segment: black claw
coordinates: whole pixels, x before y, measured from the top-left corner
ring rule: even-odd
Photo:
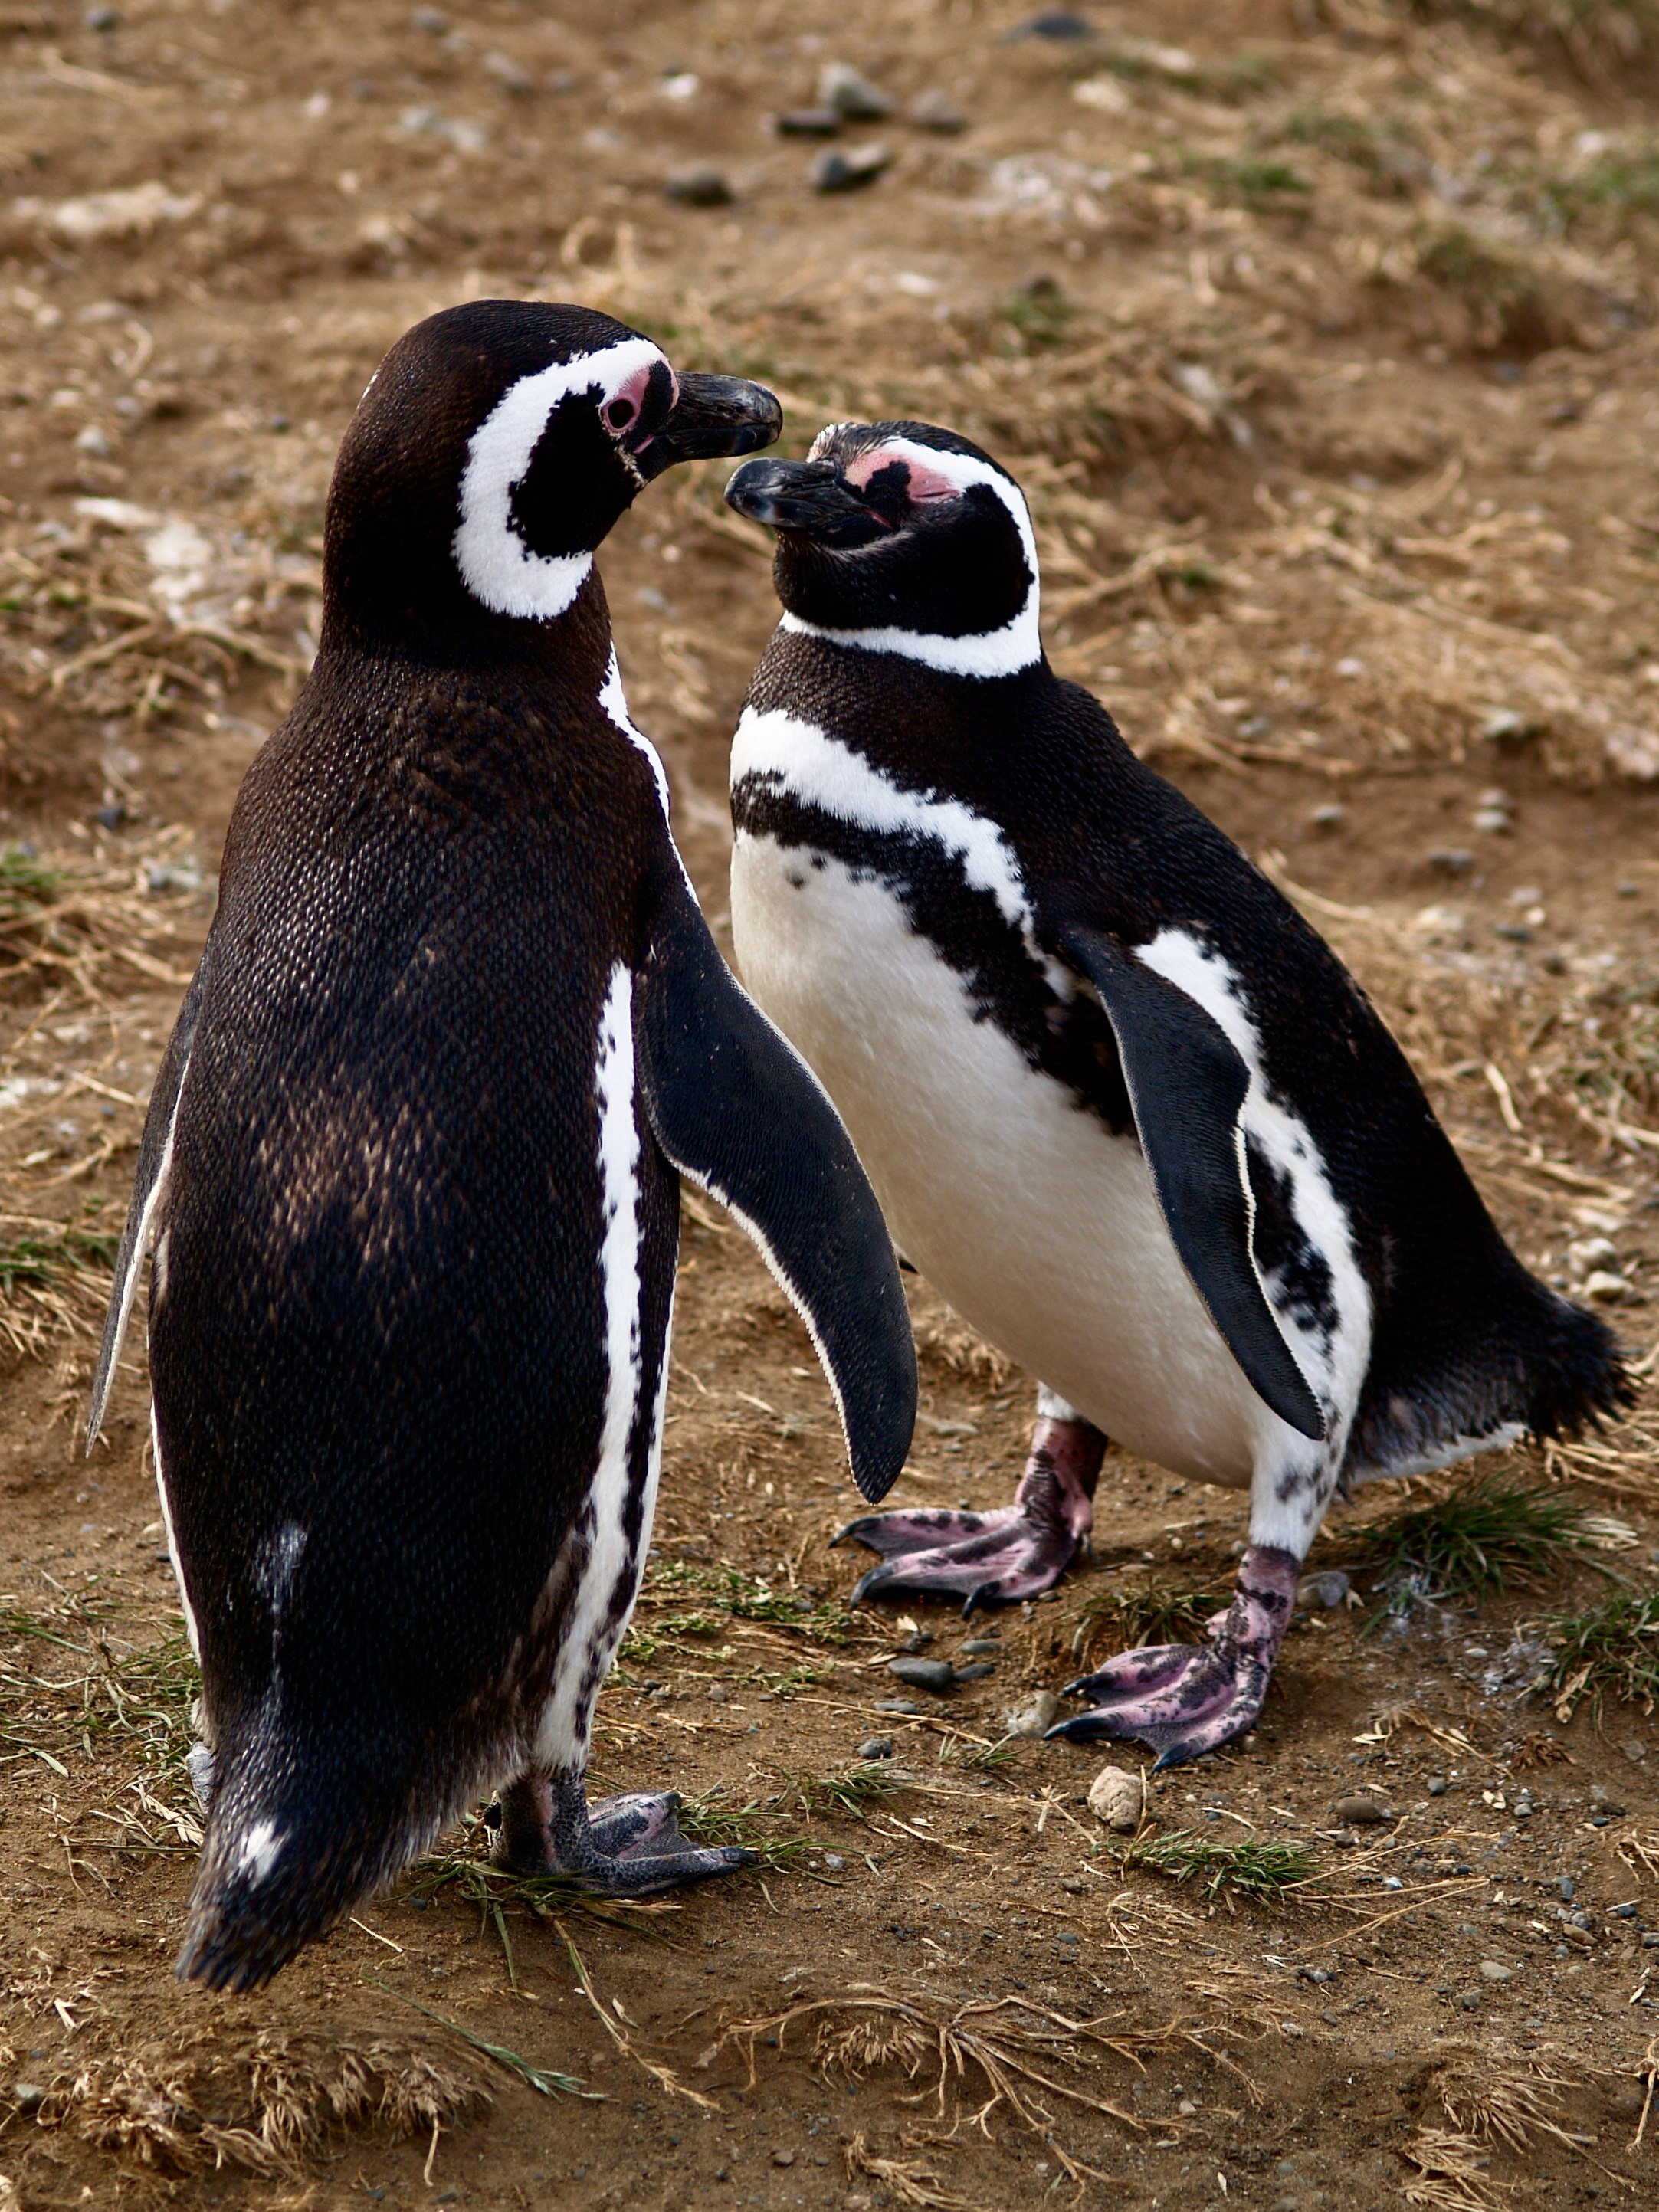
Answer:
[[[982,1607],[988,1608],[1000,1601],[1001,1583],[999,1579],[977,1585],[966,1595],[960,1616],[966,1621],[976,1609]]]
[[[1044,1740],[1063,1740],[1079,1742],[1090,1741],[1112,1734],[1092,1711],[1055,1723],[1045,1732]]]
[[[1084,1693],[1087,1689],[1092,1677],[1087,1676],[1076,1679],[1066,1685],[1059,1693],[1063,1696],[1073,1696]]]

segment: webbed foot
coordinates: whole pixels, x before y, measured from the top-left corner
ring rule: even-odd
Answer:
[[[516,1874],[574,1877],[584,1888],[617,1896],[640,1896],[696,1881],[754,1864],[755,1854],[738,1847],[698,1847],[687,1841],[677,1819],[681,1800],[675,1793],[633,1793],[604,1800],[589,1808],[580,1778],[544,1774],[525,1777],[501,1793],[501,1820],[490,1850],[493,1863]]]
[[[872,1595],[961,1595],[964,1619],[977,1608],[1033,1597],[1053,1586],[1071,1563],[1092,1525],[1092,1496],[1107,1439],[1086,1420],[1044,1418],[1037,1422],[1028,1462],[1012,1505],[985,1514],[922,1508],[864,1516],[840,1529],[833,1541],[852,1539],[882,1554],[884,1563],[864,1574],[851,1595],[854,1606]]]
[[[1234,1740],[1249,1729],[1260,1714],[1271,1672],[1291,1617],[1300,1564],[1291,1553],[1268,1547],[1251,1547],[1241,1562],[1232,1603],[1206,1625],[1206,1644],[1143,1648],[1116,1656],[1098,1671],[1068,1685],[1065,1694],[1088,1697],[1091,1709],[1049,1729],[1048,1735],[1083,1742],[1103,1737],[1139,1740],[1159,1753],[1153,1771],[1184,1764]]]

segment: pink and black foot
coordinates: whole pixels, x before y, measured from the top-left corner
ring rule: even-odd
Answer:
[[[916,1509],[864,1516],[840,1530],[834,1540],[854,1540],[882,1554],[883,1564],[865,1573],[851,1594],[854,1606],[872,1595],[961,1595],[964,1619],[977,1608],[1031,1598],[1053,1586],[1069,1566],[1093,1524],[1092,1500],[1107,1438],[1086,1420],[1043,1416],[1036,1424],[1028,1461],[1012,1506],[984,1515],[938,1509]]]
[[[515,1874],[570,1878],[585,1888],[615,1896],[637,1896],[688,1884],[754,1864],[756,1855],[738,1846],[697,1847],[686,1839],[678,1820],[680,1797],[672,1793],[623,1795],[588,1808],[581,1779],[566,1775],[532,1774],[503,1790],[491,1856],[495,1864]]]
[[[1140,1648],[1118,1656],[1097,1672],[1068,1685],[1065,1694],[1087,1697],[1091,1708],[1048,1729],[1048,1735],[1081,1741],[1108,1738],[1139,1740],[1159,1753],[1153,1771],[1188,1762],[1237,1738],[1253,1725],[1261,1711],[1268,1680],[1292,1613],[1300,1563],[1293,1554],[1273,1547],[1252,1546],[1243,1557],[1231,1605],[1208,1622],[1205,1644]]]

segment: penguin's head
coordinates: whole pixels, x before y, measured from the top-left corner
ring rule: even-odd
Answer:
[[[819,434],[805,461],[748,461],[732,477],[724,496],[734,510],[777,532],[775,576],[787,628],[832,636],[837,643],[906,657],[949,672],[984,677],[1011,675],[1041,660],[1038,562],[1028,509],[1017,483],[977,447],[948,429],[911,422],[832,424]]]
[[[778,401],[761,386],[735,378],[677,372],[653,341],[610,317],[582,307],[484,300],[440,312],[407,331],[381,362],[345,433],[331,487],[325,535],[325,617],[428,652],[486,618],[544,623],[570,608],[591,571],[595,550],[642,487],[678,460],[749,453],[775,440],[782,422]]]

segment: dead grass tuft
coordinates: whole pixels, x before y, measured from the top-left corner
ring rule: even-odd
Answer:
[[[1502,2142],[1517,2154],[1530,2150],[1535,2136],[1547,2136],[1574,2149],[1594,2139],[1562,2124],[1559,2093],[1575,2085],[1570,2078],[1536,2063],[1528,2069],[1495,2064],[1490,2053],[1469,2051],[1455,2055],[1437,2084],[1441,2102],[1452,2125],[1462,2136]]]
[[[494,2101],[476,2076],[423,2050],[380,2039],[358,2046],[265,2032],[244,2051],[227,2052],[204,2033],[180,2049],[94,2053],[51,2087],[40,2113],[43,2124],[65,2127],[123,2162],[181,2176],[232,2166],[265,2175],[294,2167],[332,2135],[375,2128],[401,2136],[428,2133],[482,2112]]]
[[[976,2212],[973,2202],[945,2188],[936,2171],[923,2158],[891,2155],[872,2150],[863,2130],[856,2130],[843,2147],[843,2160],[850,2179],[868,2179],[887,2188],[901,2203],[923,2209],[923,2212]]]
[[[1070,2179],[1103,2179],[1055,2140],[1054,2101],[1112,2118],[1139,2134],[1155,2124],[1097,2092],[1089,2077],[1108,2058],[1143,2071],[1148,2057],[1197,2054],[1233,2074],[1255,2102],[1258,2094],[1242,2068],[1215,2040],[1229,2031],[1199,2028],[1177,2018],[1150,2031],[1115,2018],[1077,2019],[1018,1996],[972,2000],[956,2006],[926,1997],[902,1999],[866,1984],[856,1984],[841,1996],[800,2002],[774,2015],[730,2019],[698,2063],[706,2069],[729,2046],[744,2053],[753,2087],[758,2047],[774,2045],[781,2052],[792,2028],[812,2027],[814,2062],[823,2077],[850,2087],[890,2068],[921,2084],[907,2102],[933,2101],[935,2118],[945,2119],[948,2086],[977,2079],[983,2100],[965,2116],[969,2124],[989,2135],[989,2121],[1000,2109],[1017,2129],[1041,2136]]]
[[[1422,2212],[1495,2212],[1499,2201],[1486,2178],[1490,2161],[1486,2150],[1477,2137],[1423,2126],[1402,2154],[1417,2172],[1402,2185],[1405,2201]]]
[[[955,1376],[969,1379],[995,1389],[1003,1386],[1015,1372],[1012,1361],[951,1315],[941,1321],[917,1319],[915,1334],[919,1358]]]

